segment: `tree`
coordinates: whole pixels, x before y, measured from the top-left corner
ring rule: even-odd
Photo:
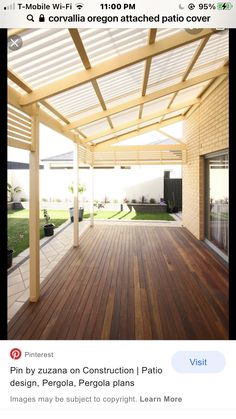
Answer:
[[[86,189],[85,185],[83,185],[79,184],[78,187],[78,192],[81,194],[85,192],[86,190]],[[74,192],[74,188],[73,184],[70,184],[68,188],[71,193],[73,194]]]
[[[14,201],[16,194],[21,192],[21,188],[18,186],[14,187],[9,183],[7,183],[7,191],[10,195],[10,200],[11,202]]]

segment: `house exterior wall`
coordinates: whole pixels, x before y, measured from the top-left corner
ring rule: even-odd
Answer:
[[[221,83],[189,117],[184,123],[184,127],[183,131],[185,140],[187,144],[187,162],[183,167],[183,225],[195,236],[200,240],[204,240],[204,214],[205,210],[204,193],[204,155],[229,148],[228,147],[228,79]]]

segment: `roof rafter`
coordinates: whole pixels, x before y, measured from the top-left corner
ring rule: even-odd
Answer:
[[[205,47],[207,43],[210,38],[210,34],[209,36],[206,36],[201,42],[193,56],[182,78],[182,81],[188,80],[187,79],[197,61],[202,52]],[[175,92],[170,101],[167,108],[168,108],[171,106],[175,99],[178,93],[179,92]]]
[[[12,81],[22,89],[29,93],[33,92],[32,88],[17,75],[12,71],[13,70],[8,69],[8,78]],[[61,114],[61,113],[45,100],[43,100],[39,102],[51,112],[54,114],[65,123],[68,124],[69,122],[70,121]],[[78,130],[78,134],[82,136],[84,138],[86,138],[86,136],[82,133],[79,131]]]
[[[193,99],[193,100],[181,103],[181,104],[172,107],[167,110],[165,109],[161,111],[153,113],[141,119],[137,119],[120,125],[113,129],[107,130],[100,132],[95,135],[88,137],[84,140],[83,141],[87,143],[108,135],[118,133],[118,132],[130,127],[150,121],[150,124],[152,119],[155,119],[162,116],[185,108],[193,105],[196,104],[200,103],[200,99]]]
[[[143,80],[142,87],[142,96],[145,96],[146,94],[148,83],[149,76],[151,67],[152,59],[153,58],[148,58],[145,63],[145,67]],[[155,44],[157,29],[150,29],[149,34],[149,45],[152,45],[154,42]],[[141,105],[139,111],[139,117],[141,120],[142,116],[143,110],[143,105]]]
[[[78,30],[76,29],[69,29],[69,32],[72,38],[76,48],[79,54],[85,68],[87,70],[91,69],[92,67],[88,56],[81,38]],[[103,110],[106,111],[107,109],[106,105],[101,92],[98,84],[96,80],[92,80],[92,84],[97,97]],[[110,117],[107,117],[108,122],[111,128],[113,128],[113,125],[111,120]]]
[[[167,133],[164,131],[160,129],[157,130],[157,131],[168,138],[180,144],[183,144],[183,142],[179,139],[168,133]],[[161,120],[160,122],[162,122]]]
[[[22,97],[20,105],[28,105],[78,86],[121,69],[149,58],[188,44],[212,34],[217,30],[211,29],[204,29],[197,34],[190,34],[186,32],[172,35],[170,37],[162,39],[155,43],[154,44],[139,48],[122,55],[99,64],[90,69],[67,76],[59,80],[34,90],[33,92]]]
[[[91,147],[86,144],[83,143],[79,137],[79,135],[71,132],[65,132],[63,131],[63,127],[60,123],[60,122],[55,119],[47,113],[40,108],[39,111],[39,118],[40,122],[71,140],[78,143],[84,148],[90,150],[91,150]],[[17,92],[10,86],[8,86],[8,102],[13,106],[22,111],[28,115],[31,116],[32,112],[31,110],[31,106],[24,107],[24,110],[20,104],[20,101],[21,95]]]
[[[201,103],[207,98],[209,94],[213,92],[219,85],[220,84],[226,79],[227,75],[228,74],[220,76],[214,80],[211,80],[207,85],[201,92],[198,96],[199,99],[200,97]],[[189,117],[197,108],[200,105],[198,104],[194,104],[196,105],[192,105],[183,115]],[[224,66],[227,67],[228,67],[229,63],[229,58],[225,59]]]
[[[111,146],[104,146],[98,150],[105,151],[119,152],[126,151],[124,152],[131,151],[178,151],[187,149],[185,144],[178,145],[174,144],[175,145],[170,144],[172,145],[135,145],[119,146],[115,145]],[[98,151],[97,147],[94,151]]]
[[[219,77],[213,81],[201,92],[200,99],[200,103],[202,103],[218,86],[227,78],[227,74]],[[198,108],[199,104],[196,104],[191,107],[185,112],[184,116],[188,117],[187,118]]]
[[[118,136],[115,138],[107,140],[95,145],[91,146],[92,148],[96,150],[101,149],[105,146],[117,143],[126,140],[130,138],[136,137],[143,134],[150,132],[154,130],[157,130],[165,126],[170,125],[174,123],[182,121],[184,119],[182,115],[178,117],[170,118],[166,120],[161,123],[156,123],[140,129],[138,130],[136,129],[125,134]]]
[[[83,118],[72,123],[64,127],[65,131],[73,129],[77,127],[85,125],[99,120],[112,115],[148,102],[152,101],[187,88],[211,79],[214,79],[228,72],[228,66],[223,67],[203,74],[187,80],[167,87],[158,91],[147,95],[143,97],[126,102],[125,104],[119,105],[106,111],[99,112],[93,115]]]

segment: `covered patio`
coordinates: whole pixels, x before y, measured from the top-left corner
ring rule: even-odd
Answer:
[[[11,29],[9,35],[21,35],[24,47],[9,53],[9,67],[8,146],[28,150],[30,158],[30,298],[9,323],[9,339],[228,339],[228,274],[226,265],[201,241],[205,238],[204,209],[206,204],[204,192],[204,155],[228,148],[227,126],[228,30],[203,29],[194,34],[184,30],[150,29],[49,29]],[[94,167],[181,164],[183,168],[183,228],[173,228],[125,223],[94,225]],[[40,286],[39,229],[39,178],[40,122],[74,142],[74,226],[70,250],[54,268]],[[90,228],[80,241],[78,217],[78,187],[80,166],[89,166],[91,183]],[[184,124],[184,135],[180,139],[169,128],[180,122]],[[217,119],[220,111],[221,117],[220,126]],[[147,139],[147,133],[152,134],[151,139]]]
[[[51,272],[43,283],[39,302],[35,305],[28,302],[19,311],[9,324],[9,339],[47,339],[88,339],[126,339],[227,339],[228,324],[227,319],[227,270],[200,241],[194,238],[184,228],[128,225],[108,225],[97,225],[86,233],[79,247],[70,250]]]

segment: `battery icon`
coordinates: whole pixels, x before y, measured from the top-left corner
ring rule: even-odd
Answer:
[[[229,2],[221,2],[217,3],[217,9],[220,10],[231,10],[233,8],[233,4]]]

